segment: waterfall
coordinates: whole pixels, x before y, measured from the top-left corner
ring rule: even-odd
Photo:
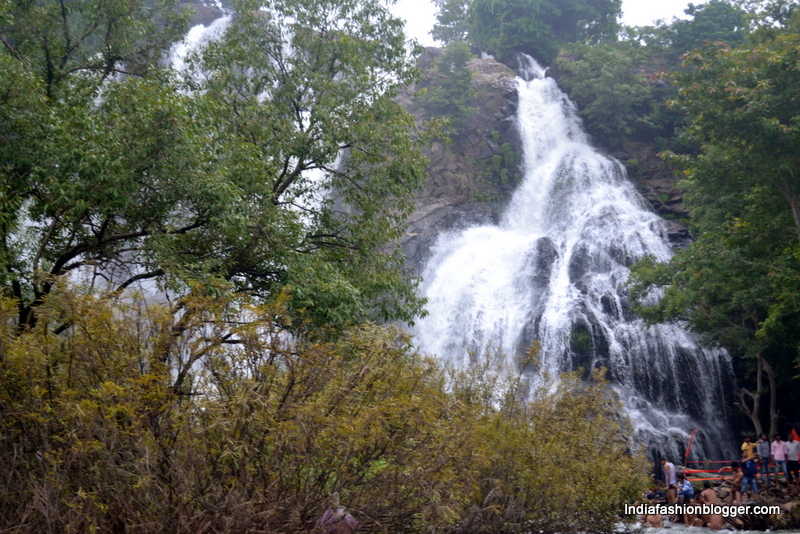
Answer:
[[[526,56],[517,81],[519,97],[518,126],[523,147],[523,179],[498,223],[440,235],[423,272],[423,291],[429,313],[413,329],[419,348],[456,365],[469,365],[470,355],[497,349],[510,358],[525,351],[536,340],[541,348],[538,372],[529,377],[533,382],[545,371],[552,376],[567,371],[605,367],[640,440],[654,454],[665,454],[672,460],[680,460],[693,427],[699,428],[692,446],[692,458],[721,459],[731,452],[732,436],[726,425],[732,377],[731,361],[725,351],[702,348],[680,324],[648,326],[630,312],[624,287],[629,275],[629,266],[648,254],[663,262],[672,256],[664,224],[632,186],[621,163],[592,149],[573,104],[535,61]]]

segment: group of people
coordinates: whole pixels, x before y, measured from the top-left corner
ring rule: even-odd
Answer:
[[[730,502],[735,505],[742,505],[744,496],[749,489],[751,499],[760,492],[756,477],[761,474],[761,482],[767,487],[776,483],[779,474],[783,474],[788,485],[800,486],[800,440],[796,440],[791,432],[786,441],[781,440],[782,435],[776,433],[771,443],[766,433],[761,433],[757,442],[752,444],[751,437],[745,437],[741,449],[741,460],[731,462],[732,475],[726,478],[731,485]],[[649,494],[644,495],[645,499],[655,503],[700,505],[705,504],[721,505],[716,491],[709,480],[704,481],[702,492],[696,496],[694,487],[682,472],[678,471],[673,463],[661,458],[666,484],[666,494],[654,486]],[[673,517],[669,519],[674,522],[682,520],[686,526],[706,526],[713,530],[721,530],[724,526],[723,516],[718,514],[699,515],[695,514],[684,514],[683,518]],[[659,514],[649,514],[642,518],[644,526],[663,527],[664,518]],[[771,466],[774,465],[774,474]]]
[[[720,504],[717,494],[709,481],[704,481],[703,488],[699,495],[695,495],[694,485],[681,473],[676,471],[675,465],[662,458],[661,462],[668,482],[666,496],[661,490],[654,488],[644,496],[647,500],[655,503],[674,504],[685,504],[693,506],[699,506],[704,504],[715,505]],[[723,515],[710,513],[706,514],[684,513],[681,518],[674,516],[670,517],[671,522],[682,521],[686,526],[707,527],[713,530],[721,530],[725,527]],[[658,528],[664,528],[664,518],[662,514],[645,514],[642,518],[643,526]]]
[[[746,436],[741,447],[742,461],[753,461],[762,477],[762,482],[768,485],[773,484],[772,475],[776,478],[781,471],[786,478],[787,483],[791,485],[800,485],[800,441],[794,439],[794,435],[790,431],[786,441],[781,440],[782,435],[778,433],[774,434],[774,439],[771,444],[766,433],[761,433],[759,439],[756,443],[751,443],[751,437]],[[771,471],[770,464],[774,464],[774,475]]]

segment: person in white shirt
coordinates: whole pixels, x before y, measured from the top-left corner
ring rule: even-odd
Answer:
[[[664,458],[661,458],[660,462],[665,472],[665,481],[668,487],[667,496],[668,504],[673,506],[677,501],[677,485],[676,470],[674,464],[668,461]]]
[[[796,485],[800,485],[800,442],[794,440],[792,433],[790,431],[786,442],[788,475],[790,483],[794,482]]]

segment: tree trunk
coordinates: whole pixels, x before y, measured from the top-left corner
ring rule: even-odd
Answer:
[[[773,437],[777,432],[778,415],[777,400],[777,393],[776,378],[774,370],[770,364],[759,354],[759,358],[762,362],[763,368],[767,376],[769,383],[770,394],[769,417],[770,428],[769,433],[769,437]]]
[[[764,362],[760,355],[757,358],[756,391],[752,392],[746,389],[742,388],[738,390],[739,401],[734,404],[750,418],[754,426],[757,437],[763,432],[759,414],[760,408],[760,401],[763,394],[763,384]],[[751,399],[752,405],[748,405],[747,396]]]

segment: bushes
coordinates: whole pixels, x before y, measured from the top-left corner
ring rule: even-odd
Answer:
[[[663,102],[667,96],[671,95],[676,91],[666,83],[645,75],[646,71],[656,72],[660,71],[658,63],[647,57],[644,49],[631,46],[629,42],[610,45],[572,45],[568,54],[562,55],[555,61],[559,72],[558,83],[578,106],[588,132],[596,139],[602,139],[612,149],[631,139],[642,140],[652,140],[658,137],[668,138],[672,136],[675,125],[681,118],[677,113],[667,109]]]
[[[618,407],[602,379],[586,385],[570,374],[556,388],[535,390],[526,402],[518,372],[499,373],[489,360],[466,371],[444,371],[437,362],[414,353],[407,335],[394,329],[367,325],[352,329],[336,342],[311,344],[288,338],[277,325],[284,312],[280,306],[250,306],[245,314],[227,315],[231,303],[212,301],[190,303],[209,312],[188,316],[179,335],[166,309],[137,299],[114,303],[73,291],[62,291],[44,305],[36,328],[19,334],[13,329],[14,303],[2,301],[0,369],[0,528],[24,532],[186,532],[305,531],[333,501],[347,507],[366,531],[512,532],[534,528],[543,532],[611,531],[621,504],[635,495],[643,481],[641,460],[626,454],[625,423],[617,417]],[[227,334],[217,334],[211,318],[226,316]],[[71,325],[58,336],[53,330],[65,324]]]

